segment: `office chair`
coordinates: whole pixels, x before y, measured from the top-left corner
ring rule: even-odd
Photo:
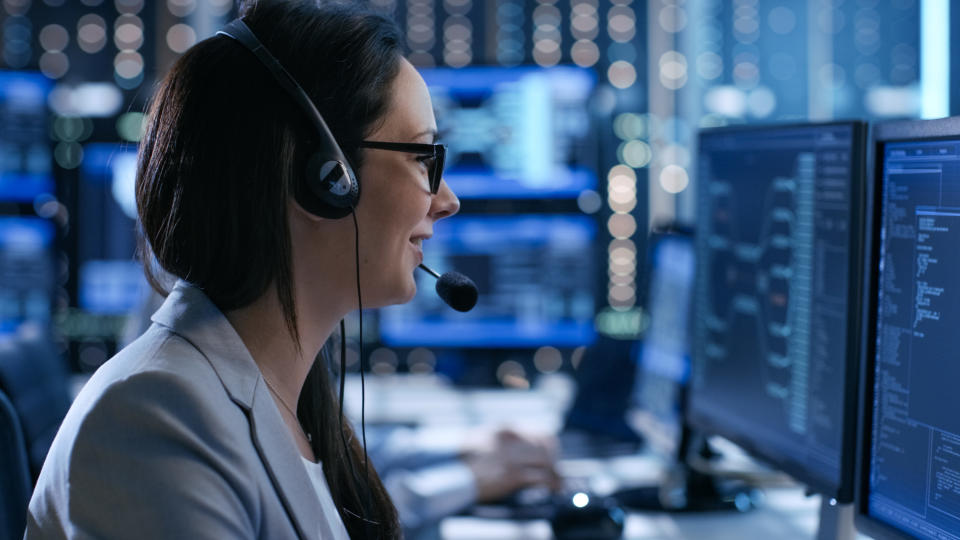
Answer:
[[[55,435],[70,406],[69,383],[65,361],[48,335],[40,330],[29,330],[0,338],[0,391],[5,392],[18,416],[26,446],[32,481],[36,480]]]
[[[5,394],[0,390],[0,538],[21,538],[25,530],[27,507],[31,492],[31,480],[24,439],[18,417],[11,403]]]

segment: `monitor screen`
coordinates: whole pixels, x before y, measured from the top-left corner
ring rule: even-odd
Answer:
[[[15,332],[22,323],[29,321],[47,325],[51,321],[52,295],[55,280],[53,247],[55,235],[55,229],[52,223],[44,219],[32,217],[0,217],[0,335]]]
[[[136,147],[128,145],[97,143],[85,145],[78,190],[77,220],[78,302],[80,308],[89,313],[109,315],[123,315],[135,308],[144,295],[147,286],[140,264],[135,260],[136,234],[135,178],[136,174]]]
[[[430,90],[442,139],[448,146],[444,178],[459,198],[575,198],[585,189],[596,189],[596,152],[592,142],[588,102],[596,81],[596,75],[588,69],[569,67],[490,67],[443,68],[426,69],[421,72]]]
[[[702,132],[700,140],[696,244],[697,268],[691,383],[688,415],[693,427],[725,436],[828,496],[851,500],[852,489],[856,378],[849,374],[855,368],[858,302],[849,300],[858,290],[863,141],[861,125],[852,123],[719,129]]]
[[[476,306],[468,313],[455,312],[435,294],[435,279],[420,271],[416,273],[418,292],[410,303],[381,309],[379,324],[381,341],[392,346],[475,347],[500,347],[581,346],[594,341],[595,240],[598,226],[593,218],[582,215],[462,215],[436,223],[433,237],[424,244],[425,264],[441,273],[456,270],[472,278],[477,283],[479,298]]]
[[[31,202],[39,195],[55,191],[52,170],[53,160],[51,150],[48,120],[47,98],[53,86],[52,81],[40,73],[19,71],[0,71],[0,202]]]
[[[928,126],[946,126],[951,138],[911,137],[905,140],[895,124],[876,144],[874,232],[869,320],[864,370],[865,416],[861,448],[864,453],[858,497],[858,510],[899,532],[915,538],[960,538],[960,399],[957,389],[960,367],[955,362],[960,324],[960,288],[955,289],[960,256],[960,122],[909,123],[924,130]]]
[[[634,388],[636,405],[665,421],[671,422],[676,421],[680,397],[679,387],[686,383],[690,364],[689,323],[695,271],[695,257],[692,237],[678,234],[664,234],[653,237],[650,261],[650,280],[646,310],[649,316],[649,322],[642,341],[637,348],[637,357],[640,368],[637,372],[637,383]]]

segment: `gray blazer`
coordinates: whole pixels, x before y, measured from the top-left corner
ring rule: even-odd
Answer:
[[[91,378],[73,404],[50,449],[30,504],[25,538],[189,538],[196,539],[287,538],[334,538],[328,519],[340,520],[338,516],[325,516],[300,457],[256,364],[228,320],[199,289],[180,281],[155,315],[150,330],[106,363]]]

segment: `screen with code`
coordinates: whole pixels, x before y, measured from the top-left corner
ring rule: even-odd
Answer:
[[[741,128],[705,131],[700,138],[697,241],[697,270],[689,412],[691,422],[703,431],[722,434],[831,497],[852,489],[852,461],[845,467],[845,450],[852,457],[853,439],[844,433],[845,421],[855,415],[852,378],[847,385],[849,346],[859,337],[848,329],[852,253],[856,252],[852,233],[862,182],[862,139],[855,124]]]
[[[880,229],[880,251],[876,290],[875,353],[872,366],[874,378],[869,456],[868,514],[917,538],[960,538],[960,402],[956,381],[960,380],[960,366],[957,362],[957,331],[960,326],[960,285],[957,281],[957,270],[960,266],[960,139],[918,142],[889,142],[882,146]]]

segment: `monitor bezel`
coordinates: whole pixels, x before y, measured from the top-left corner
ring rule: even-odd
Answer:
[[[841,475],[839,485],[834,485],[809,474],[805,466],[757,446],[747,434],[695,411],[691,406],[695,390],[690,386],[685,407],[685,419],[692,427],[705,433],[719,435],[733,442],[755,457],[790,475],[807,486],[812,491],[842,503],[853,502],[856,438],[858,374],[861,296],[862,285],[863,213],[864,215],[867,124],[858,120],[780,124],[758,124],[720,127],[701,130],[697,141],[701,143],[704,137],[735,133],[811,128],[828,128],[832,126],[849,126],[852,130],[851,153],[850,214],[848,283],[850,284],[847,297],[848,315],[846,354],[848,359],[844,375],[844,409],[842,414]]]
[[[869,249],[865,254],[863,279],[864,291],[862,310],[864,323],[861,333],[861,351],[859,385],[856,476],[855,481],[854,522],[857,529],[877,539],[909,540],[916,537],[870,515],[868,511],[872,437],[873,425],[874,374],[876,347],[877,319],[876,314],[877,304],[880,245],[880,230],[882,226],[883,172],[884,147],[891,142],[915,141],[921,142],[960,138],[960,116],[940,119],[893,121],[876,124],[872,127],[868,147],[868,168],[867,195],[871,205],[867,217],[867,235],[864,245]]]

